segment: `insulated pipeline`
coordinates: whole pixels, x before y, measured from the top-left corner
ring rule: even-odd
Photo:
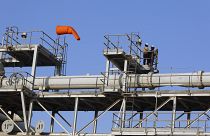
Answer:
[[[209,87],[210,85],[210,74],[209,72],[197,71],[199,72],[187,73],[182,73],[164,74],[153,74],[153,73],[137,75],[129,75],[129,81],[130,79],[129,85],[130,83],[129,87],[138,86],[136,87],[145,88],[152,88],[164,86],[172,86],[191,87],[196,87],[200,88]]]
[[[97,89],[102,88],[107,86],[110,88],[121,88],[122,86],[123,81],[126,80],[127,86],[127,87],[134,88],[152,88],[166,86],[171,86],[192,87],[197,87],[199,88],[210,87],[210,72],[209,72],[198,71],[198,72],[188,73],[184,73],[162,74],[155,74],[151,73],[145,74],[129,74],[125,80],[122,75],[109,75],[106,79],[103,75],[81,76],[64,76],[42,77],[37,77],[35,78],[34,89],[37,90],[61,89]],[[8,78],[4,78],[2,82],[2,87],[4,87],[8,86],[8,82],[9,80]],[[26,82],[28,87],[31,83],[27,83],[33,81],[32,78],[28,78]],[[21,86],[21,81],[18,81],[17,88],[20,84]]]

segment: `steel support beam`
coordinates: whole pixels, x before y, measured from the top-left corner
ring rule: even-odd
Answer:
[[[21,101],[23,114],[24,126],[27,133],[28,131],[28,124],[27,119],[26,112],[25,99],[23,91],[20,92],[21,96]]]
[[[33,90],[35,78],[36,73],[36,69],[38,54],[38,46],[36,45],[34,49],[33,59],[32,64],[32,68],[31,73],[33,80],[32,81],[33,85],[31,86],[31,90]]]
[[[5,116],[11,121],[15,124],[14,125],[19,129],[17,130],[21,130],[20,131],[24,136],[24,131],[16,124],[6,112],[0,107],[0,109]]]
[[[106,68],[105,79],[104,83],[105,81],[105,86],[108,86],[109,75],[110,65],[110,61],[108,59],[106,62]]]
[[[31,127],[31,121],[33,108],[33,100],[31,100],[29,106],[28,119],[28,133]]]
[[[121,125],[120,123],[121,128],[124,128],[125,127],[125,123],[126,117],[125,119],[126,115],[126,98],[124,97],[122,102],[122,106],[121,119],[120,117],[121,121]]]
[[[176,108],[177,100],[175,96],[173,99],[173,103],[172,116],[172,120],[171,124],[172,134],[173,132],[175,127],[176,115]]]
[[[124,92],[128,91],[126,90],[127,88],[127,69],[128,61],[126,60],[124,60],[124,66],[123,77],[122,75],[123,79],[123,83],[122,90]]]
[[[198,118],[200,118],[206,114],[206,113],[210,111],[210,108],[209,108],[201,114],[195,119],[190,122],[185,128],[188,128],[189,127],[197,121],[200,119]]]
[[[96,120],[97,120],[108,111],[118,103],[122,100],[120,99],[117,100],[112,104],[105,110],[98,115],[95,119],[90,122],[77,132],[77,136],[78,135],[85,129],[90,125]]]
[[[176,120],[180,119],[184,114],[185,116],[185,112],[183,113],[177,117],[176,117],[175,121]]]
[[[146,116],[146,117],[142,119],[143,120],[139,122],[138,124],[134,125],[134,128],[138,126],[139,124],[140,123],[142,123],[148,118],[155,113],[165,105],[170,101],[173,100],[173,97],[171,97],[168,99],[159,106],[152,112]]]
[[[54,131],[54,120],[55,119],[51,118],[50,127],[50,133],[53,133]],[[52,117],[56,118],[55,117],[55,111],[52,111]]]
[[[189,129],[190,127],[191,117],[191,113],[189,111],[187,114],[187,125]]]
[[[74,117],[73,126],[72,135],[74,136],[76,134],[77,128],[77,123],[78,109],[79,99],[77,96],[75,99],[74,113]]]
[[[208,119],[210,119],[210,117],[206,112],[205,114]]]
[[[118,126],[121,128],[122,121],[122,117],[123,105],[124,104],[123,101],[122,102],[119,112],[117,116],[119,118],[118,123],[119,124],[115,124],[115,127],[119,127]]]
[[[140,112],[139,115],[139,120],[140,120],[139,125],[140,129],[142,126],[142,122],[141,122],[143,118],[143,112]]]
[[[57,114],[71,129],[72,127],[72,125],[61,115],[58,111]]]
[[[41,108],[52,118],[53,118],[56,123],[69,135],[72,135],[64,128],[66,127],[63,127],[59,121],[55,119],[55,117],[51,115],[49,111],[37,100],[36,101]]]
[[[95,111],[94,114],[94,121],[95,119],[93,126],[93,133],[95,134],[97,131],[97,120],[95,120],[98,115],[98,111]]]

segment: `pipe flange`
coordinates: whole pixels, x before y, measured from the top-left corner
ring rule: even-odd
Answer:
[[[119,85],[121,89],[123,85],[123,83],[122,78],[123,80],[123,74],[120,74],[119,79]]]
[[[203,80],[203,75],[204,71],[198,71],[198,73],[200,81],[200,86],[197,88],[201,89],[204,89]]]
[[[140,87],[141,87],[140,78],[140,74],[138,74],[137,77],[137,86]]]
[[[147,87],[151,90],[154,90],[155,88],[153,85],[152,78],[154,73],[153,72],[149,72],[148,75],[148,84],[151,86]]]

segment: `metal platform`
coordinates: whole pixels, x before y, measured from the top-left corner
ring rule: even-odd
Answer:
[[[188,129],[182,128],[175,128],[172,132],[171,128],[156,128],[150,127],[152,128],[129,128],[117,129],[113,129],[112,131],[112,135],[116,136],[125,135],[144,135],[142,136],[149,135],[153,136],[156,135],[171,135],[180,136],[184,134],[184,135],[193,136],[191,135],[196,135],[203,136],[210,135],[210,133],[205,133],[202,129],[192,128],[186,128]]]
[[[103,52],[105,57],[120,70],[123,71],[124,69],[124,64],[126,59],[130,65],[128,65],[129,72],[132,73],[139,74],[143,74],[147,73],[154,70],[152,69],[154,68],[147,66],[149,65],[141,65],[135,57],[135,56],[130,55],[123,51],[123,49],[118,48],[116,49],[105,49]]]
[[[40,108],[39,102],[43,106],[49,111],[75,111],[75,105],[77,97],[79,101],[78,107],[78,111],[114,111],[113,116],[121,115],[119,111],[121,107],[121,103],[125,98],[127,102],[126,113],[124,113],[128,118],[136,116],[141,114],[133,111],[144,111],[145,117],[156,111],[157,107],[158,109],[157,114],[160,116],[167,113],[167,118],[173,114],[166,111],[173,111],[173,99],[170,98],[176,98],[176,118],[178,119],[186,111],[190,111],[192,112],[199,111],[198,115],[204,115],[208,110],[210,106],[209,100],[210,98],[210,90],[187,90],[181,91],[175,90],[171,91],[167,90],[164,91],[135,92],[122,95],[113,95],[113,96],[104,94],[101,92],[61,92],[39,92],[33,93],[28,92],[25,96],[25,100],[26,110],[30,104],[31,99],[35,100],[33,106],[33,111],[45,111],[41,106]],[[151,128],[152,123],[156,122],[155,120],[151,120],[147,119],[148,124],[144,127],[138,128],[127,126],[127,120],[125,123],[126,126],[123,128],[113,127],[111,135],[176,135],[180,135],[184,133],[186,135],[209,135],[210,133],[209,129],[205,131],[199,127],[191,128],[176,128],[172,131],[170,126],[167,128],[160,128],[160,126],[155,127]],[[22,110],[20,95],[21,89],[11,91],[1,91],[0,95],[0,99],[1,107],[7,110],[11,110],[20,111]],[[135,118],[132,120],[132,124],[138,123],[141,119],[139,120]],[[183,121],[187,122],[187,120],[177,120],[176,125],[178,121]],[[133,107],[129,106],[129,103],[133,103]],[[113,122],[119,122],[114,118]],[[163,120],[165,122],[170,122],[170,120]],[[201,118],[199,121],[200,122],[204,121]],[[194,122],[193,118],[190,122]],[[207,123],[210,122],[206,119]],[[11,103],[7,103],[8,100]],[[108,133],[103,135],[109,135]],[[24,90],[24,95],[26,92]],[[4,97],[9,96],[11,97]],[[161,122],[161,120],[158,121]]]
[[[5,67],[31,67],[32,65],[34,54],[35,49],[37,48],[38,53],[37,66],[54,66],[61,65],[62,61],[57,58],[57,56],[43,46],[41,45],[17,45],[16,47],[8,45],[6,46],[0,46],[0,52],[6,53],[7,54],[11,56],[12,57],[7,57],[2,59],[2,62]]]
[[[159,91],[143,92],[139,92],[127,94],[123,95],[127,98],[127,101],[131,100],[134,104],[134,105],[133,109],[132,109],[128,107],[127,110],[142,111],[153,111],[155,108],[156,98],[159,106],[161,104],[166,100],[171,97],[177,97],[177,111],[183,111],[187,110],[196,111],[202,111],[207,109],[210,105],[208,102],[210,98],[210,90],[208,90],[202,91],[204,90],[191,91],[185,90],[187,91],[179,91],[173,90],[175,91]],[[73,93],[65,92],[67,93],[52,93],[45,92],[37,94],[37,98],[44,104],[50,106],[47,106],[49,110],[53,110],[56,106],[59,111],[63,111],[67,110],[72,111],[74,110],[74,101],[76,97],[78,97],[80,101],[80,105],[78,109],[78,110],[83,111],[94,111],[98,110],[99,111],[103,111],[113,103],[117,100],[122,98],[124,97],[120,95],[119,96],[115,95],[105,95],[102,93],[89,92]],[[170,102],[162,108],[160,110],[166,111],[168,110],[172,110],[172,103]],[[119,111],[121,105],[120,103],[116,105],[110,110],[116,111]],[[66,105],[61,107],[65,102]],[[34,110],[39,110],[35,108]],[[186,103],[188,103],[187,105],[186,107]]]
[[[202,90],[188,91],[190,90],[183,91],[179,91],[173,90],[175,91],[158,91],[140,92],[125,94],[124,96],[120,95],[107,95],[100,92],[73,92],[75,93],[67,92],[43,92],[35,93],[24,91],[27,95],[27,97],[33,96],[33,98],[38,100],[50,110],[50,111],[56,109],[60,111],[74,111],[75,98],[79,98],[80,102],[79,111],[94,111],[98,110],[99,111],[103,111],[117,100],[127,97],[127,101],[131,101],[134,103],[134,107],[132,109],[128,107],[127,109],[128,111],[132,110],[137,111],[153,111],[155,108],[156,99],[159,106],[164,102],[171,97],[177,97],[177,111],[183,111],[187,110],[194,111],[203,111],[207,109],[210,105],[208,102],[210,98],[210,90]],[[11,106],[2,104],[5,107],[12,108],[13,104],[16,105],[20,102],[19,97],[19,93],[21,89],[16,90],[12,90],[2,91],[0,89],[0,100],[2,103],[8,101],[6,100],[10,99],[15,101],[11,101]],[[172,102],[171,101],[159,110],[166,111],[172,111]],[[110,111],[119,111],[121,104],[119,103],[114,106]],[[42,109],[38,106],[34,106],[34,111],[38,111]],[[21,111],[21,105],[15,107]],[[11,96],[8,98],[4,96],[10,95]]]

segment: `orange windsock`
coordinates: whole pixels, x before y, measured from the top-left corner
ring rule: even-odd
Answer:
[[[78,34],[73,27],[69,26],[56,26],[56,32],[58,35],[69,34],[73,34],[73,36],[74,36],[76,40],[80,40],[80,38]]]

